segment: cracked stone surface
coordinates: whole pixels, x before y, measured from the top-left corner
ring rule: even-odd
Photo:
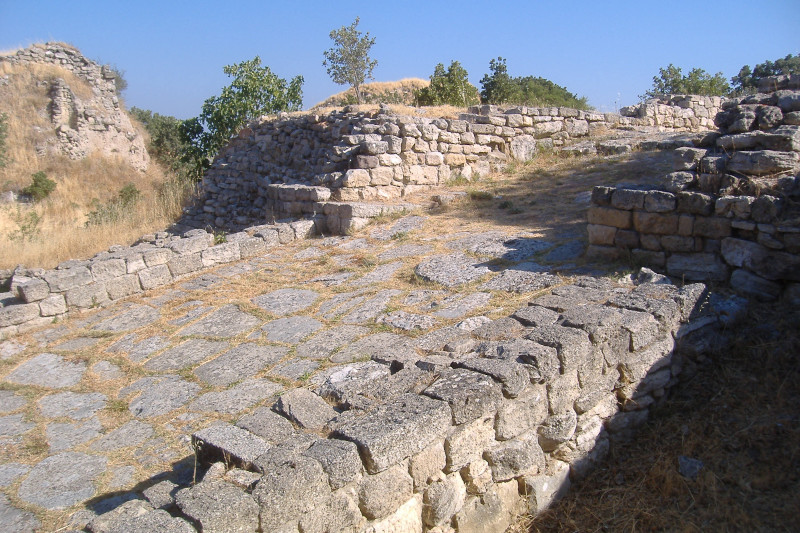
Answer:
[[[180,333],[186,336],[196,335],[225,338],[229,338],[252,329],[262,322],[254,316],[244,312],[234,305],[226,305],[210,315],[183,329]]]
[[[271,314],[278,316],[282,316],[299,312],[308,307],[317,300],[319,295],[315,291],[304,289],[278,289],[278,290],[252,298],[254,304]]]

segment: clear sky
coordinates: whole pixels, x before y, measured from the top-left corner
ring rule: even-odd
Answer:
[[[79,0],[62,1],[0,0],[0,50],[8,50],[50,40],[64,41],[76,46],[88,57],[123,69],[129,86],[124,96],[127,104],[186,119],[199,113],[202,102],[230,82],[222,71],[223,66],[259,56],[277,75],[287,79],[299,74],[304,75],[304,107],[309,107],[345,88],[330,81],[322,64],[324,51],[330,47],[329,31],[362,19],[359,28],[377,39],[370,55],[379,62],[374,74],[376,81],[391,81],[409,77],[429,78],[436,64],[458,60],[469,71],[470,81],[478,87],[492,57],[505,57],[511,76],[542,76],[589,100],[601,112],[632,104],[649,88],[659,68],[674,63],[686,72],[696,67],[731,78],[741,67],[800,53],[800,0],[587,1],[382,1],[277,1]]]

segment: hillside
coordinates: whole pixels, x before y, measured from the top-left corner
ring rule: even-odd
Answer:
[[[398,81],[386,82],[376,82],[364,84],[361,89],[367,104],[379,103],[413,105],[414,101],[414,91],[429,85],[430,81],[417,78],[407,78]],[[344,91],[333,95],[312,107],[314,109],[328,107],[339,107],[356,103],[355,92],[351,87]]]
[[[12,268],[20,263],[30,267],[51,267],[64,260],[91,255],[113,244],[130,242],[150,229],[163,228],[179,209],[164,172],[149,161],[144,131],[131,121],[116,90],[114,70],[85,58],[73,47],[59,43],[46,43],[0,55],[0,114],[7,116],[6,166],[0,169],[0,268]],[[52,194],[37,203],[24,193],[36,172],[56,183]],[[95,225],[85,228],[90,213]],[[126,187],[125,200],[119,193]]]

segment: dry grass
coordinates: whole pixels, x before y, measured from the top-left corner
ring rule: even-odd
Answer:
[[[79,99],[92,98],[92,88],[71,73],[56,66],[35,64],[23,67],[1,63],[0,75],[9,75],[9,84],[0,87],[0,111],[8,115],[8,155],[11,163],[0,170],[0,192],[20,190],[30,184],[32,173],[42,171],[57,184],[54,192],[44,201],[37,204],[0,204],[0,268],[11,268],[19,264],[34,267],[49,268],[66,259],[88,257],[114,244],[130,244],[142,234],[162,229],[178,218],[187,192],[186,188],[169,181],[166,175],[154,162],[146,173],[135,170],[121,159],[92,154],[84,160],[74,161],[60,155],[37,153],[36,147],[55,143],[55,131],[49,117],[48,92],[52,79],[63,78]],[[116,223],[84,228],[88,213],[116,198],[122,188],[132,183],[141,193],[141,199],[122,220]],[[33,215],[41,220],[29,239],[19,240],[19,229],[30,221]]]
[[[367,100],[381,95],[388,94],[396,95],[403,98],[404,103],[409,104],[413,102],[413,95],[414,91],[429,85],[430,81],[417,78],[406,78],[397,81],[365,83],[361,86],[362,96]],[[313,106],[312,109],[342,106],[347,101],[355,101],[355,91],[351,88],[348,89],[339,93],[333,95]]]
[[[512,531],[541,533],[560,531],[669,531],[692,532],[717,531],[796,531],[796,522],[800,507],[800,360],[800,315],[796,309],[767,306],[754,307],[732,346],[713,355],[692,379],[680,384],[662,408],[656,411],[634,441],[614,446],[607,463],[576,485],[562,502],[533,519],[529,517],[517,524]],[[676,471],[679,454],[703,460],[704,466],[696,480],[685,479]]]

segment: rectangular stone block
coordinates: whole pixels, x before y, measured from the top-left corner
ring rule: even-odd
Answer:
[[[103,281],[121,276],[127,273],[126,265],[123,259],[107,259],[109,260],[94,261],[89,268],[95,281]]]
[[[113,300],[129,296],[142,291],[139,281],[138,275],[134,274],[126,274],[126,275],[106,281],[106,289],[110,298]]]
[[[675,253],[668,258],[666,266],[668,274],[694,281],[727,281],[729,274],[729,269],[717,254],[709,253]]]
[[[589,224],[595,224],[609,226],[622,229],[629,229],[632,225],[632,212],[613,208],[594,206],[589,208],[587,216]]]
[[[143,254],[137,253],[136,254],[132,254],[126,257],[126,273],[133,274],[147,267],[144,259]]]
[[[617,209],[628,210],[638,210],[644,208],[644,203],[647,191],[623,189],[618,189],[613,192],[611,202],[611,206]]]
[[[621,230],[621,229],[616,232],[614,243],[616,246],[624,248],[635,248],[639,246],[639,235],[636,231],[628,230]]]
[[[683,213],[696,214],[705,216],[709,216],[713,211],[715,203],[713,197],[707,194],[695,192],[688,192],[682,191],[677,194],[677,210]]]
[[[268,247],[264,240],[256,237],[251,237],[239,241],[239,248],[242,259],[262,255],[267,251]]]
[[[666,261],[666,257],[664,253],[665,252],[640,249],[631,250],[631,257],[637,264],[648,265],[656,268],[665,266]]]
[[[726,218],[708,217],[697,217],[694,222],[693,230],[693,234],[700,237],[704,237],[712,239],[721,239],[731,235],[731,220]]]
[[[16,285],[16,292],[19,298],[28,303],[40,301],[46,298],[51,293],[48,284],[43,280],[36,278],[31,278],[24,282]]]
[[[177,254],[182,255],[188,255],[197,253],[202,251],[213,245],[214,237],[212,234],[203,232],[202,234],[197,235],[187,238],[183,238],[169,243],[167,247]]]
[[[209,248],[201,252],[201,262],[204,267],[210,267],[219,264],[227,263],[239,260],[241,256],[238,242],[226,242]]]
[[[34,319],[40,316],[40,308],[38,303],[27,303],[25,304],[12,305],[0,308],[0,328],[15,326]]]
[[[66,301],[63,294],[53,294],[39,302],[40,314],[43,316],[48,317],[60,315],[67,312],[67,308]]]
[[[613,245],[614,243],[617,228],[609,226],[594,224],[588,224],[587,228],[588,232],[588,239],[590,244],[601,245]]]
[[[371,473],[378,473],[421,451],[436,440],[443,438],[450,426],[451,412],[447,403],[416,394],[405,394],[371,410],[366,414],[342,425],[334,433],[335,437],[354,442],[358,447],[367,470]]]
[[[167,265],[158,265],[140,271],[138,274],[141,286],[144,290],[148,290],[163,285],[172,281],[172,276]],[[169,263],[176,262],[181,262],[189,259],[195,256],[185,256],[183,257],[176,258]],[[197,254],[197,258],[199,261],[199,254]]]
[[[143,258],[146,266],[150,267],[162,264],[166,264],[174,256],[172,250],[164,248],[157,248],[143,253]]]
[[[94,282],[87,285],[68,290],[65,294],[67,305],[71,307],[90,308],[98,306],[107,303],[109,299],[104,282]]]
[[[166,266],[172,277],[176,277],[195,272],[203,268],[203,261],[200,252],[187,255],[180,255],[171,259],[170,262],[165,265],[157,265],[160,266]],[[148,288],[144,286],[144,281],[142,281],[142,288]],[[141,271],[139,274],[139,279],[141,279]]]
[[[665,214],[642,212],[635,212],[633,215],[633,224],[635,229],[643,233],[656,234],[673,234],[677,233],[679,216],[672,214]]]
[[[91,283],[93,279],[89,269],[83,266],[59,270],[46,271],[43,276],[50,288],[51,292],[61,292]]]
[[[648,191],[645,197],[644,207],[646,211],[650,212],[663,213],[673,211],[676,209],[677,202],[676,197],[674,194],[668,192],[658,191]]]

